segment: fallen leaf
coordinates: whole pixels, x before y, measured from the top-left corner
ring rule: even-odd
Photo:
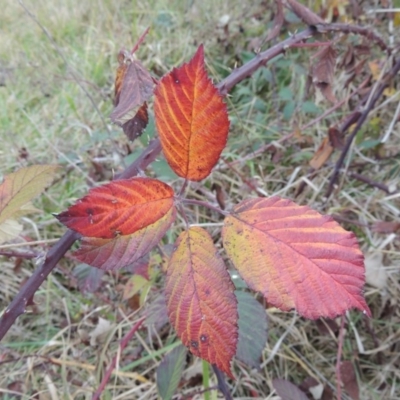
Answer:
[[[110,331],[113,327],[114,324],[112,324],[107,320],[100,317],[99,316],[98,322],[95,328],[92,332],[89,333],[90,341],[90,346],[94,346],[103,342]]]
[[[284,379],[273,379],[272,383],[274,388],[279,396],[280,396],[282,400],[309,400],[305,393],[292,383]]]
[[[3,221],[0,225],[0,244],[4,243],[4,242],[13,240],[14,239],[19,236],[23,229],[23,226],[16,221],[11,219],[10,219]]]
[[[383,253],[379,251],[371,252],[367,254],[365,258],[366,278],[366,282],[371,285],[377,288],[382,289],[387,286],[387,273],[385,268],[383,265]]]
[[[392,221],[377,221],[372,224],[371,230],[373,231],[373,232],[385,234],[396,233],[400,231],[400,222]]]
[[[354,367],[351,361],[343,361],[340,366],[340,373],[343,384],[345,390],[353,400],[360,400],[359,393],[359,388],[355,371]]]
[[[344,146],[344,142],[343,135],[337,128],[333,126],[328,129],[328,135],[331,146],[335,149],[339,150],[343,150]]]
[[[333,152],[333,148],[330,142],[329,137],[325,137],[313,157],[309,162],[309,165],[316,170],[317,170],[322,167],[329,158]]]
[[[333,93],[332,88],[334,73],[335,66],[336,62],[336,52],[331,44],[330,46],[325,46],[322,50],[318,51],[313,57],[318,59],[312,68],[312,78],[314,84],[321,92],[327,100],[333,103],[337,101]]]
[[[226,195],[220,184],[214,183],[211,188],[211,190],[216,192],[216,199],[221,209],[224,210],[226,205],[225,203],[225,199]]]

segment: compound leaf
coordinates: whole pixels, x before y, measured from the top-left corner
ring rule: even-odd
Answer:
[[[192,60],[179,68],[174,69],[161,80],[155,91],[155,98],[154,107],[156,124],[163,150],[168,163],[177,175],[190,180],[199,181],[208,176],[218,160],[222,151],[226,144],[229,127],[229,123],[226,105],[217,89],[208,77],[205,69],[203,46],[200,46]]]
[[[167,184],[155,179],[139,177],[125,180],[119,180],[90,190],[88,195],[79,200],[67,210],[57,215],[58,220],[69,228],[78,232],[84,236],[107,239],[114,238],[120,235],[129,235],[154,223],[167,214],[174,206],[173,189]]]
[[[352,308],[357,308],[370,315],[369,309],[362,294],[362,290],[365,280],[365,272],[363,257],[354,234],[346,231],[329,216],[323,216],[308,207],[297,205],[291,201],[277,197],[249,199],[240,203],[225,220],[222,235],[225,250],[242,277],[251,289],[262,292],[269,303],[285,311],[295,309],[304,317],[314,319],[321,317],[333,318]]]
[[[231,377],[230,363],[236,351],[237,337],[237,302],[234,292],[234,287],[223,261],[213,243],[211,236],[203,229],[199,227],[192,227],[187,231],[181,233],[175,244],[175,248],[168,265],[165,291],[169,318],[183,343],[194,354],[217,366]]]
[[[81,247],[72,255],[77,259],[92,266],[105,270],[116,270],[128,266],[137,261],[157,245],[176,218],[176,213],[175,208],[170,208],[165,215],[155,222],[129,235],[120,236],[110,239],[87,237],[82,238]]]

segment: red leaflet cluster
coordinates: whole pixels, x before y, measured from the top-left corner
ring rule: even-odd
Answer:
[[[309,208],[278,197],[243,200],[224,220],[222,235],[224,248],[229,258],[249,287],[262,293],[269,303],[285,311],[294,309],[306,318],[333,317],[355,307],[371,315],[361,291],[365,282],[363,257],[354,234],[344,230],[330,217],[324,216]],[[179,235],[168,263],[165,292],[169,317],[183,343],[195,354],[215,365],[232,377],[230,366],[237,349],[238,337],[238,325],[243,327],[243,322],[238,324],[238,299],[243,302],[242,296],[235,295],[232,281],[223,260],[210,235],[202,228],[190,227]],[[81,247],[74,255],[79,260],[105,270],[113,270],[128,266],[145,256],[159,242],[176,218],[174,190],[170,186],[156,179],[136,178],[112,182],[94,189],[67,210],[56,216],[62,223],[83,235]],[[198,181],[207,177],[217,162],[226,143],[229,127],[229,121],[225,103],[207,75],[205,68],[203,47],[201,45],[192,60],[163,77],[155,91],[155,121],[166,159],[173,170],[180,176],[189,180]],[[119,124],[135,124],[134,119],[147,112],[145,103],[152,92],[152,78],[137,61],[121,59],[116,80],[116,107],[111,118]],[[245,301],[241,311],[243,318],[250,320]],[[248,342],[240,347],[238,358],[242,356]],[[257,353],[248,358],[256,363]],[[324,71],[321,66],[319,73],[322,80]]]

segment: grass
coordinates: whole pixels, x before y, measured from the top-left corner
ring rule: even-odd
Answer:
[[[23,166],[41,163],[58,164],[63,166],[56,183],[34,204],[44,212],[24,218],[25,237],[45,243],[31,248],[43,256],[51,241],[60,237],[64,231],[51,214],[62,211],[94,185],[109,180],[140,152],[154,133],[154,124],[150,126],[140,140],[130,144],[117,127],[110,124],[116,56],[121,47],[130,48],[149,25],[152,29],[137,54],[140,59],[156,78],[189,59],[201,42],[205,44],[207,66],[215,81],[219,81],[234,68],[253,57],[252,43],[259,37],[265,38],[271,25],[271,7],[266,2],[153,0],[145,2],[100,0],[87,2],[74,0],[28,1],[23,2],[26,9],[17,2],[2,3],[0,62],[0,163],[3,176]],[[398,308],[400,289],[398,279],[400,255],[398,235],[377,233],[371,227],[376,221],[396,221],[400,213],[400,198],[344,175],[333,197],[325,204],[324,194],[339,151],[312,177],[308,163],[326,134],[326,128],[338,122],[350,109],[345,106],[301,132],[301,137],[278,142],[285,136],[316,118],[331,105],[324,101],[317,103],[311,94],[304,103],[310,51],[300,48],[289,52],[235,87],[228,99],[232,128],[224,157],[233,164],[240,175],[221,162],[205,184],[205,192],[212,198],[211,183],[219,183],[228,195],[227,204],[231,206],[250,193],[243,176],[264,193],[294,198],[299,185],[305,182],[305,188],[295,200],[325,213],[339,214],[346,228],[355,231],[365,254],[379,253],[387,281],[381,288],[367,284],[365,294],[374,316],[368,322],[357,312],[350,312],[342,357],[355,365],[362,399],[400,398],[398,348],[400,319]],[[121,298],[127,274],[112,274],[104,276],[101,290],[93,294],[81,293],[72,272],[75,265],[67,256],[41,288],[27,314],[19,319],[0,346],[0,398],[89,399],[97,387],[108,364],[117,351],[119,340],[142,315]],[[298,384],[310,375],[325,386],[335,387],[335,367],[338,341],[337,334],[292,314],[269,309],[269,339],[263,354],[260,371],[254,371],[235,362],[236,383],[232,387],[233,398],[274,398],[272,379],[279,376]],[[145,331],[137,334],[120,358],[120,367],[107,386],[103,399],[152,399],[157,397],[154,372],[163,355],[177,344],[173,331],[166,327],[150,341]],[[392,119],[399,99],[399,81],[383,107],[372,113],[351,151],[351,169],[391,187],[398,185],[400,166],[398,151],[399,130],[396,126],[384,146],[378,147],[370,143],[380,138]],[[24,260],[20,265],[12,258],[1,257],[0,309],[8,304],[35,267],[35,261]],[[180,394],[201,388],[201,361],[190,357]],[[146,171],[175,183],[175,178],[161,159]],[[364,17],[387,37],[390,33],[386,18]],[[101,318],[109,322],[109,330],[93,340],[91,336]],[[162,288],[162,274],[147,297],[150,304]],[[199,209],[196,222],[216,222],[215,217]],[[258,154],[256,150],[275,140],[275,148]],[[346,78],[338,73],[335,78],[339,88]],[[383,55],[374,49],[371,58],[383,59]],[[215,377],[211,373],[209,385],[216,385]],[[222,24],[229,15],[228,31]],[[339,42],[341,54],[346,46]],[[384,159],[376,158],[377,151]]]

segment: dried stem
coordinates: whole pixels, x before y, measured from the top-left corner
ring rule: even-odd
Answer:
[[[0,249],[0,256],[10,257],[14,257],[26,259],[31,259],[35,258],[39,256],[39,254],[32,252],[27,252],[9,251],[1,251]]]
[[[356,120],[357,123],[347,140],[344,148],[335,166],[334,172],[331,177],[326,195],[327,199],[331,195],[335,184],[342,166],[349,150],[356,135],[363,124],[366,120],[369,114],[373,109],[378,99],[379,99],[390,82],[400,70],[400,58],[388,73],[383,78],[377,86],[372,87],[369,95],[371,98],[364,110],[361,112],[357,110],[352,114],[340,129],[341,133],[345,133]]]
[[[336,378],[337,396],[337,400],[341,400],[342,399],[341,392],[341,382],[342,382],[341,378],[340,367],[341,363],[342,353],[344,338],[344,333],[345,331],[344,326],[345,320],[345,316],[341,316],[341,324],[339,332],[338,345],[337,359],[336,366]]]
[[[94,394],[91,400],[95,400],[99,399],[107,384],[116,366],[117,360],[133,336],[137,331],[143,322],[144,322],[145,318],[141,318],[120,341],[120,347],[119,352],[115,355],[106,371],[100,384],[98,388]]]
[[[388,186],[382,183],[374,181],[367,177],[358,173],[350,172],[349,175],[350,177],[360,181],[367,184],[371,186],[379,189],[383,191],[388,194],[392,194]]]

